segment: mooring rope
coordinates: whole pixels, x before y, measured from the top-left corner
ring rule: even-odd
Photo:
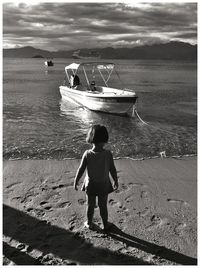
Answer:
[[[143,120],[142,119],[139,115],[136,109],[135,108],[135,113],[138,118],[143,124],[148,125],[150,124],[147,123]]]
[[[158,129],[161,131],[174,135],[178,136],[178,134],[176,134],[176,133],[165,130],[158,127],[156,127],[152,125],[147,122],[146,122],[143,120],[142,119],[139,115],[136,109],[135,110],[135,114],[137,117],[141,122],[142,123],[145,125],[149,125],[148,126],[153,128]]]

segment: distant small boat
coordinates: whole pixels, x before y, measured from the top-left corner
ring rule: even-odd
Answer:
[[[52,60],[47,60],[44,62],[45,66],[54,66],[54,64]]]
[[[81,64],[73,63],[65,67],[66,77],[64,84],[59,87],[62,98],[66,100],[70,101],[94,111],[103,112],[122,115],[133,114],[135,113],[135,105],[137,98],[136,93],[125,88],[118,89],[108,86],[108,81],[109,81],[115,65],[113,63],[101,62],[86,62]],[[84,81],[80,81],[79,76],[86,81],[86,85],[83,84]],[[119,74],[115,71],[119,81],[120,79]],[[76,72],[80,69],[80,73]],[[100,84],[103,82],[103,85]]]

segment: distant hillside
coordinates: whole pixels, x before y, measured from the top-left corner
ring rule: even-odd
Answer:
[[[30,46],[26,46],[26,47],[11,49],[3,49],[3,57],[11,57],[30,58],[34,57],[38,55],[41,55],[43,57],[51,57],[51,52],[43,50],[38,49],[34,49],[36,48]]]
[[[79,56],[87,58],[91,57],[91,55],[98,55],[99,58],[104,59],[151,59],[174,60],[197,60],[197,45],[192,45],[188,43],[178,42],[170,42],[165,44],[158,44],[129,48],[114,48],[110,47],[99,49],[101,48],[85,49],[79,49]],[[12,57],[29,58],[36,57],[36,55],[40,55],[45,58],[47,57],[56,58],[72,58],[76,50],[64,51],[51,52],[44,50],[36,49],[32,47],[28,46],[27,47],[11,49],[3,49],[3,57]]]
[[[175,42],[169,42],[171,43],[163,44],[157,44],[150,46],[144,46],[126,49],[126,50],[122,49],[118,49],[112,52],[116,53],[115,54],[115,58],[119,58],[128,59],[128,58],[135,59],[153,59],[174,60],[196,60],[197,58],[197,46],[193,46],[187,43]],[[110,50],[108,54],[107,52],[107,57],[109,57],[109,55],[111,51]]]
[[[44,57],[40,55],[36,55],[31,58],[44,58]]]

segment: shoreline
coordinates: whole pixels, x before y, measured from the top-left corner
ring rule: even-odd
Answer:
[[[72,158],[68,157],[66,158],[59,159],[53,158],[46,158],[48,159],[42,158],[11,158],[7,159],[3,158],[3,161],[8,161],[25,160],[53,160],[57,161],[72,160],[80,160],[81,158],[82,157]],[[114,157],[114,160],[127,159],[129,159],[135,161],[139,161],[151,159],[158,159],[162,157],[160,156],[156,155],[158,156],[148,156],[139,158],[135,158],[128,156],[124,156]],[[166,156],[163,158],[171,158],[178,159],[190,157],[197,157],[197,154],[187,154],[185,155],[180,155]]]
[[[114,223],[115,229],[109,234],[101,233],[102,224],[98,209],[95,209],[94,221],[98,228],[97,230],[89,230],[84,228],[86,199],[84,191],[75,192],[73,188],[74,177],[81,159],[61,160],[3,160],[3,201],[4,205],[3,212],[3,219],[4,265],[16,264],[69,265],[139,265],[195,265],[197,261],[197,156],[191,157],[146,159],[142,161],[124,158],[115,160],[119,178],[119,189],[109,195],[108,201],[109,221]]]

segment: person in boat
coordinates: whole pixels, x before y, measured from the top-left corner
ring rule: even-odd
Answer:
[[[73,87],[74,83],[74,75],[71,75],[70,78],[70,87]]]
[[[90,87],[91,92],[92,91],[96,91],[96,87],[94,79],[92,82],[91,80]]]
[[[74,87],[80,85],[80,80],[78,75],[75,75],[74,78]]]
[[[71,75],[70,80],[70,85],[71,87],[75,87],[79,85],[80,85],[80,80],[78,75]]]
[[[86,176],[82,188],[82,190],[86,192],[87,198],[87,220],[84,225],[91,230],[93,226],[93,219],[94,211],[96,203],[96,198],[98,198],[98,205],[100,210],[100,214],[103,222],[104,231],[109,231],[111,225],[108,221],[108,211],[107,206],[108,194],[118,189],[118,180],[116,168],[114,163],[113,156],[110,150],[104,149],[104,145],[108,142],[109,137],[108,132],[105,126],[99,125],[94,125],[89,129],[86,140],[89,143],[93,144],[92,149],[86,150],[82,157],[81,163],[77,171],[74,182],[74,189],[78,191],[78,183],[87,168]],[[109,173],[112,177],[114,182],[113,186],[110,180]]]

